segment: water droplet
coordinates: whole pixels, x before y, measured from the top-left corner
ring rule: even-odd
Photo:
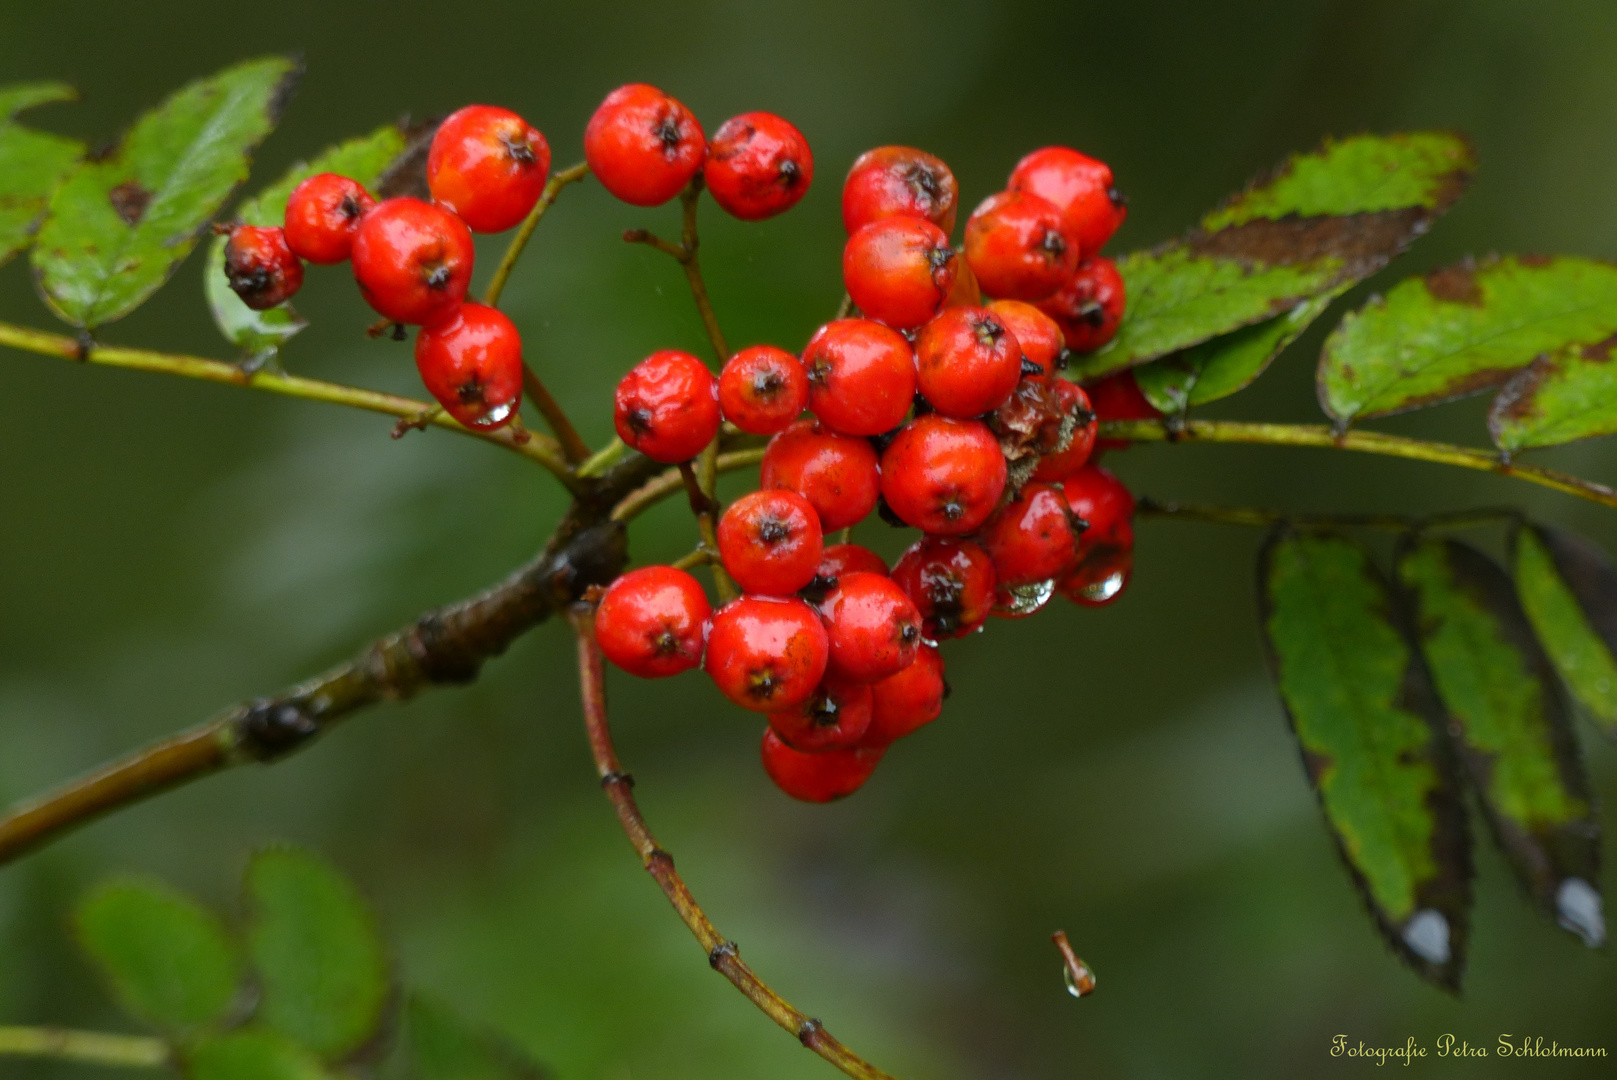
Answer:
[[[1445,917],[1438,911],[1431,909],[1421,909],[1405,925],[1402,936],[1404,943],[1416,954],[1431,963],[1440,965],[1448,962],[1451,956],[1449,926]]]
[[[1094,992],[1096,981],[1092,970],[1080,960],[1076,973],[1070,965],[1063,965],[1063,978],[1069,994],[1077,999]]]
[[[1084,599],[1094,602],[1104,602],[1113,598],[1121,591],[1125,581],[1125,574],[1121,571],[1116,571],[1100,581],[1084,586],[1078,591]]]
[[[503,423],[512,415],[514,408],[512,403],[507,402],[493,406],[486,410],[477,422],[481,426],[493,426]]]
[[[1603,946],[1605,939],[1605,928],[1602,898],[1596,889],[1582,878],[1567,878],[1559,887],[1556,897],[1557,921],[1562,927],[1579,935],[1587,946],[1593,948]]]
[[[1048,603],[1054,594],[1056,582],[1052,579],[1027,585],[1004,588],[997,593],[995,610],[1010,617],[1024,617],[1035,613]]]

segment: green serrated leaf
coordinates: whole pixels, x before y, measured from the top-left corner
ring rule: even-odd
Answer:
[[[1540,525],[1523,525],[1512,532],[1512,562],[1520,602],[1539,639],[1575,700],[1606,736],[1617,742],[1617,573],[1598,546],[1572,534]]]
[[[1505,383],[1491,406],[1488,423],[1493,442],[1509,455],[1530,448],[1558,445],[1579,439],[1617,434],[1617,367],[1612,364],[1611,350],[1617,345],[1617,334],[1596,343],[1572,343],[1539,356]]]
[[[371,189],[408,145],[408,133],[391,123],[370,133],[334,146],[308,162],[298,164],[267,189],[241,204],[235,215],[246,224],[265,226],[282,224],[288,198],[297,185],[310,176],[328,171],[346,176]],[[215,321],[227,340],[242,348],[247,356],[258,361],[271,354],[307,325],[287,303],[261,312],[247,307],[229,287],[224,271],[225,237],[215,237],[209,247],[203,287]]]
[[[376,1032],[389,994],[389,975],[383,942],[370,912],[353,887],[329,865],[308,852],[281,847],[262,852],[251,861],[245,880],[250,917],[249,946],[262,991],[258,1020],[327,1059],[336,1059],[360,1046]]]
[[[329,1075],[308,1052],[289,1040],[273,1032],[249,1028],[200,1040],[186,1049],[182,1069],[187,1080],[329,1080]]]
[[[1251,384],[1291,342],[1325,311],[1340,292],[1335,291],[1307,300],[1283,315],[1255,324],[1137,367],[1133,370],[1138,385],[1152,405],[1163,413],[1181,413],[1191,407],[1228,397]]]
[[[1329,415],[1344,423],[1433,405],[1496,387],[1540,355],[1573,344],[1593,344],[1617,333],[1617,266],[1581,258],[1505,257],[1479,263],[1466,262],[1399,283],[1388,294],[1347,315],[1326,342],[1317,375],[1320,402]]]
[[[240,983],[240,968],[232,945],[218,918],[193,900],[160,882],[129,879],[108,882],[91,891],[76,908],[75,923],[79,945],[100,969],[122,1007],[132,1015],[165,1029],[187,1029],[219,1020],[229,1009]]]
[[[1423,232],[1462,193],[1475,162],[1468,142],[1452,133],[1425,132],[1327,142],[1319,151],[1297,156],[1207,216],[1200,227],[1182,239],[1117,261],[1126,286],[1127,310],[1117,336],[1107,348],[1076,361],[1071,376],[1081,382],[1161,357],[1292,310],[1305,300],[1347,287],[1378,270]]]
[[[544,1080],[550,1073],[508,1039],[466,1021],[440,1001],[413,993],[406,1009],[406,1025],[411,1064],[408,1075],[415,1080]]]
[[[185,87],[137,122],[111,156],[82,163],[55,192],[33,251],[33,263],[45,300],[60,317],[78,327],[95,327],[127,314],[159,288],[190,252],[210,218],[247,175],[250,152],[270,133],[299,70],[291,59],[276,57],[241,64]]]
[[[1555,673],[1519,604],[1510,577],[1486,555],[1453,539],[1431,539],[1405,543],[1398,559],[1398,578],[1410,595],[1421,648],[1446,712],[1462,763],[1476,790],[1496,840],[1536,906],[1593,947],[1604,943],[1604,928],[1598,870],[1600,829]]]
[[[63,83],[47,82],[0,87],[0,265],[25,248],[44,213],[52,195],[83,154],[85,148],[77,140],[24,128],[11,121],[17,113],[39,105],[76,99],[75,89]]]
[[[1260,611],[1268,659],[1309,776],[1339,850],[1386,940],[1418,973],[1447,987],[1457,989],[1464,964],[1470,905],[1469,839],[1451,760],[1442,738],[1440,713],[1422,664],[1396,620],[1390,588],[1363,548],[1336,535],[1279,531],[1266,544],[1259,562]]]

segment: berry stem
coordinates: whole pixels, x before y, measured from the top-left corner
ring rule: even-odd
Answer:
[[[587,164],[579,163],[573,167],[554,173],[546,184],[538,200],[511,240],[484,293],[484,303],[489,306],[497,306],[510,275],[543,216],[565,186],[584,179],[590,174]]]
[[[569,464],[576,466],[590,458],[591,452],[563,409],[531,366],[524,360],[523,365],[523,385],[529,400],[533,402],[559,441],[562,452]]]
[[[1188,521],[1267,528],[1283,522],[1303,526],[1323,526],[1368,529],[1403,533],[1433,528],[1466,528],[1520,520],[1524,517],[1519,509],[1507,507],[1489,507],[1419,516],[1360,514],[1307,514],[1256,508],[1240,508],[1163,502],[1143,496],[1137,501],[1136,514],[1143,517],[1158,517]]]
[[[682,213],[681,243],[677,245],[665,240],[644,229],[627,230],[623,235],[625,242],[646,244],[671,256],[684,268],[692,295],[718,363],[721,367],[731,356],[708,295],[698,259],[699,238],[697,224],[697,209],[702,189],[702,175],[698,172],[681,195]]]
[[[0,344],[24,351],[105,366],[168,374],[371,411],[415,422],[425,418],[428,425],[481,439],[532,459],[549,471],[576,496],[586,486],[573,475],[555,438],[530,432],[525,441],[510,427],[480,432],[464,427],[441,411],[428,416],[431,404],[395,395],[263,370],[249,373],[229,362],[184,355],[92,344],[86,349],[75,339],[0,322]]]
[[[669,469],[626,497],[612,510],[611,520],[625,522],[631,520],[651,506],[681,489],[684,484],[683,476],[678,469]],[[762,460],[764,452],[762,446],[719,454],[715,460],[715,472],[722,473],[757,464]]]
[[[648,871],[707,955],[709,964],[726,978],[775,1023],[848,1076],[860,1080],[894,1080],[891,1076],[857,1056],[815,1020],[788,1003],[741,960],[736,943],[725,938],[708,918],[675,868],[673,856],[659,845],[643,819],[633,795],[633,778],[623,770],[614,746],[607,716],[602,653],[595,637],[593,608],[582,603],[570,606],[567,614],[577,637],[581,694],[587,735],[602,787],[615,809],[620,825]]]
[[[678,467],[680,477],[687,494],[691,510],[696,519],[703,546],[714,552],[718,551],[716,528],[719,505],[712,492],[716,482],[717,462],[716,453],[718,441],[716,437],[704,450],[696,468],[689,462],[681,463]],[[715,587],[723,602],[733,601],[741,594],[720,562],[715,559],[710,565]],[[698,477],[697,468],[701,468],[702,478]]]
[[[0,1026],[0,1054],[64,1060],[103,1066],[152,1069],[168,1067],[173,1063],[168,1044],[158,1038],[134,1036],[48,1027]]]
[[[1347,450],[1437,463],[1510,476],[1617,509],[1617,492],[1603,485],[1539,466],[1511,464],[1494,452],[1451,444],[1425,441],[1371,431],[1351,430],[1338,434],[1325,425],[1298,425],[1228,421],[1191,420],[1171,429],[1159,421],[1114,421],[1100,424],[1101,437],[1143,441],[1202,442],[1260,444]]]

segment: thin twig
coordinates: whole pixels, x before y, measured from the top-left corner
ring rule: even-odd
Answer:
[[[577,637],[582,701],[588,738],[602,786],[612,803],[624,831],[648,871],[708,956],[708,962],[774,1022],[854,1080],[895,1080],[890,1075],[864,1060],[827,1032],[822,1024],[785,1001],[740,959],[737,945],[718,932],[675,869],[673,857],[657,843],[642,817],[633,795],[633,779],[622,767],[613,744],[606,709],[602,654],[595,638],[593,609],[585,602],[569,607],[568,616]]]
[[[703,185],[702,175],[698,172],[681,195],[682,213],[681,243],[676,245],[644,229],[627,230],[622,238],[627,242],[646,244],[673,257],[684,269],[692,295],[718,363],[722,365],[730,358],[730,352],[710,301],[700,267],[698,251],[700,244],[697,226],[697,210]]]
[[[414,421],[422,419],[432,409],[428,403],[385,393],[267,371],[248,373],[236,364],[198,357],[147,350],[94,345],[86,350],[75,339],[0,322],[0,343],[23,351],[112,367],[169,374],[309,400],[342,405]],[[464,427],[441,410],[426,420],[430,425],[493,443],[532,459],[554,474],[575,495],[584,487],[572,474],[555,438],[530,432],[524,441],[509,427],[484,432]]]
[[[553,174],[547,183],[534,207],[511,240],[484,294],[484,303],[490,306],[497,306],[510,275],[528,243],[539,222],[564,186],[587,178],[589,171],[587,163],[580,163],[572,167]]]
[[[1370,431],[1352,430],[1339,434],[1324,425],[1296,425],[1226,421],[1191,420],[1172,430],[1156,421],[1114,421],[1100,424],[1101,437],[1143,441],[1207,442],[1275,445],[1347,450],[1444,464],[1517,478],[1617,509],[1617,490],[1554,470],[1505,462],[1496,453],[1469,447],[1425,441]]]
[[[1064,930],[1057,930],[1052,935],[1052,939],[1062,956],[1064,969],[1064,978],[1070,994],[1075,997],[1083,997],[1095,992],[1096,980],[1093,970],[1082,959],[1077,956]]]
[[[703,470],[708,474],[707,484],[703,484],[691,462],[684,462],[677,467],[688,496],[689,506],[696,521],[702,545],[715,552],[719,551],[716,528],[719,505],[712,493],[716,478],[716,453],[718,441],[716,437],[703,452],[703,461],[712,461],[712,466]],[[741,594],[720,561],[716,560],[709,565],[715,587],[722,601],[729,602]]]
[[[1403,533],[1433,528],[1464,528],[1518,520],[1523,516],[1520,510],[1508,507],[1492,507],[1423,515],[1353,514],[1309,514],[1259,508],[1226,507],[1158,501],[1149,497],[1141,497],[1136,506],[1136,513],[1142,516],[1267,528],[1281,522],[1305,526],[1319,526],[1368,529]]]
[[[563,408],[553,396],[531,365],[523,361],[523,378],[524,390],[559,441],[563,454],[570,465],[576,466],[592,456],[588,445],[581,437]]]
[[[695,549],[686,555],[669,564],[672,568],[683,570],[689,570],[699,566],[708,565],[716,561],[716,555],[703,545]]]
[[[49,1027],[0,1026],[0,1054],[42,1058],[51,1058],[104,1066],[136,1068],[159,1068],[169,1065],[172,1059],[168,1044],[157,1038],[114,1034]]]
[[[612,511],[612,520],[625,522],[637,516],[654,504],[683,488],[682,473],[676,468],[670,468],[649,481],[641,488],[627,495]],[[715,457],[715,472],[723,473],[756,464],[763,459],[764,449],[760,447],[722,453]]]

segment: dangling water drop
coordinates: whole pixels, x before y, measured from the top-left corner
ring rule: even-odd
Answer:
[[[1080,961],[1076,975],[1072,967],[1063,965],[1063,978],[1069,994],[1076,998],[1080,998],[1093,992],[1095,988],[1095,978],[1091,969]]]
[[[1117,571],[1097,582],[1082,587],[1079,592],[1084,599],[1097,603],[1108,601],[1120,592],[1125,582],[1125,574],[1121,571]]]
[[[1050,601],[1055,591],[1055,581],[1051,579],[1030,584],[998,589],[996,594],[994,611],[1001,616],[1015,618],[1025,617],[1038,611]]]

